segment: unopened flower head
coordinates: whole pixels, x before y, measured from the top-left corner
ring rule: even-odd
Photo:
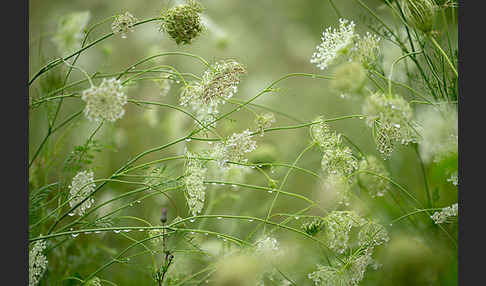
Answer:
[[[213,150],[213,157],[217,160],[219,167],[226,168],[228,161],[244,163],[248,161],[245,157],[245,154],[255,150],[257,146],[255,141],[252,138],[251,131],[248,129],[240,133],[235,133],[230,137],[222,142],[218,142],[215,146]]]
[[[458,152],[458,118],[457,111],[455,108],[443,106],[437,109],[435,108],[428,108],[418,113],[418,121],[421,127],[420,130],[420,138],[418,141],[420,153],[423,160],[428,163],[433,161],[437,162],[446,157]]]
[[[376,222],[370,220],[361,227],[358,236],[359,243],[360,247],[373,248],[376,246],[381,245],[389,241],[389,236],[387,231],[384,226]]]
[[[263,114],[258,114],[255,120],[258,130],[260,130],[262,133],[263,135],[263,130],[267,128],[270,128],[272,124],[276,122],[276,121],[275,117],[273,113],[265,113]]]
[[[339,57],[349,53],[355,37],[355,23],[346,19],[339,19],[339,29],[333,29],[329,27],[324,31],[321,40],[322,40],[321,44],[316,47],[317,51],[312,56],[310,62],[314,64],[323,71]]]
[[[366,98],[363,108],[363,113],[367,116],[366,123],[376,131],[374,135],[378,150],[386,157],[390,156],[394,148],[394,142],[406,145],[412,142],[416,142],[416,132],[413,128],[414,124],[412,120],[413,114],[409,103],[404,99],[397,95],[387,95],[380,93],[374,93]]]
[[[435,212],[431,217],[434,221],[437,224],[441,224],[449,220],[454,217],[458,217],[458,205],[457,203],[450,206],[444,208],[439,212]]]
[[[175,40],[177,44],[190,44],[202,31],[204,27],[201,22],[200,14],[203,10],[202,6],[195,0],[187,0],[185,4],[176,6],[167,10],[163,10],[161,15],[162,21],[161,30],[165,31],[171,38]]]
[[[325,229],[327,237],[327,241],[329,248],[337,252],[342,254],[349,246],[349,234],[352,227],[359,227],[365,224],[367,222],[355,213],[351,211],[334,211],[324,218],[325,222]]]
[[[56,33],[53,38],[53,41],[56,45],[58,49],[63,55],[68,54],[73,52],[77,49],[81,48],[81,44],[83,39],[83,32],[91,17],[89,10],[84,12],[75,12],[67,14],[60,17],[57,25],[57,29]]]
[[[331,87],[335,90],[339,92],[342,96],[360,91],[364,84],[367,76],[366,71],[363,67],[363,65],[357,62],[346,62],[337,68],[335,72],[334,78],[331,82]]]
[[[32,248],[29,252],[29,286],[33,286],[38,284],[46,269],[48,264],[48,261],[46,257],[43,253],[43,251],[46,247],[46,243],[44,240],[40,240],[35,242]]]
[[[321,116],[313,121],[318,123],[311,125],[310,130],[311,136],[314,142],[316,142],[323,150],[336,148],[340,145],[342,141],[341,139],[341,135],[335,132],[331,131],[329,126],[324,121],[323,117]]]
[[[192,110],[197,112],[197,119],[203,121],[203,124],[207,124],[214,120],[219,112],[218,109],[218,105],[223,104],[237,92],[241,75],[247,72],[246,71],[241,64],[233,60],[228,60],[214,63],[203,75],[202,80],[186,85],[183,89],[180,98],[180,104],[183,106],[190,106]]]
[[[364,38],[358,35],[356,43],[353,49],[353,54],[352,58],[356,61],[361,63],[365,69],[369,70],[374,67],[376,63],[380,56],[380,48],[379,46],[381,39],[380,37],[374,34],[367,32]]]
[[[323,155],[321,163],[321,166],[324,171],[330,174],[337,174],[348,175],[358,168],[358,160],[354,157],[350,148],[346,146],[340,146],[332,149],[327,149],[323,151]]]
[[[361,160],[359,167],[359,179],[362,185],[366,187],[370,194],[372,198],[378,197],[382,197],[391,187],[390,182],[382,177],[389,177],[389,173],[383,163],[384,162],[379,161],[376,157],[372,155],[368,155],[365,159]]]
[[[98,86],[93,86],[83,92],[81,99],[86,102],[86,106],[84,110],[84,114],[89,120],[98,121],[107,120],[113,122],[120,118],[124,115],[125,111],[123,107],[127,102],[127,98],[120,81],[113,78],[109,79],[103,79],[102,83]]]
[[[115,19],[113,22],[111,27],[114,34],[120,34],[122,38],[126,38],[128,33],[133,31],[134,24],[138,21],[137,20],[132,14],[127,11],[123,14],[116,15]]]
[[[195,216],[201,212],[204,206],[205,196],[205,191],[206,187],[204,184],[205,177],[207,169],[202,165],[202,161],[198,159],[195,155],[189,152],[186,152],[186,156],[187,158],[185,168],[185,175],[184,180],[186,188],[186,199],[190,210],[193,216]]]
[[[406,19],[413,25],[418,29],[425,33],[427,33],[431,31],[434,25],[436,15],[439,9],[437,5],[434,0],[404,0],[403,11]]]
[[[316,217],[312,219],[312,220],[301,225],[301,229],[309,235],[314,236],[322,230],[324,226],[324,222],[321,217]]]
[[[91,207],[94,203],[94,199],[91,195],[95,190],[94,175],[92,171],[88,171],[84,170],[77,173],[69,187],[70,191],[69,196],[69,203],[71,207],[75,206],[86,198],[88,198],[79,206],[74,210],[74,214],[77,214],[81,216],[84,215],[85,211]]]

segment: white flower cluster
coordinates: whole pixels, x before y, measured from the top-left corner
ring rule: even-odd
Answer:
[[[127,102],[127,97],[123,90],[120,80],[116,80],[114,77],[110,79],[103,79],[102,83],[98,86],[93,86],[83,92],[82,96],[82,100],[86,102],[86,106],[84,110],[85,116],[90,120],[96,121],[107,120],[113,122],[120,118],[124,115],[125,111],[123,107]]]
[[[325,226],[327,241],[329,248],[337,252],[342,254],[349,247],[348,243],[349,239],[349,234],[352,227],[361,227],[367,222],[352,211],[334,211],[324,218],[325,222]]]
[[[355,22],[340,18],[339,21],[339,29],[333,29],[329,26],[323,33],[321,39],[322,40],[321,44],[316,47],[317,51],[312,55],[310,62],[314,64],[322,70],[325,70],[329,65],[333,63],[335,59],[341,55],[347,54],[351,48],[355,37]]]
[[[421,127],[420,132],[419,148],[422,159],[426,162],[437,162],[450,155],[458,152],[458,116],[456,108],[445,106],[438,108],[428,108],[418,113],[418,120]]]
[[[329,247],[340,254],[350,253],[330,266],[317,265],[317,271],[308,274],[308,278],[314,281],[315,286],[327,285],[332,286],[340,285],[344,286],[353,285],[358,285],[363,278],[368,266],[375,263],[372,256],[375,247],[383,244],[389,241],[389,237],[385,228],[381,225],[371,220],[367,220],[360,217],[352,211],[334,211],[324,218],[327,237]],[[357,250],[353,252],[350,248],[354,243],[348,242],[352,227],[360,227],[357,240]]]
[[[395,143],[406,145],[417,140],[416,132],[413,128],[414,122],[412,121],[413,115],[412,109],[407,101],[398,95],[388,95],[380,93],[375,93],[366,97],[362,110],[364,114],[367,115],[366,121],[367,125],[373,128],[374,132],[374,136],[378,151],[387,159],[395,149]]]
[[[204,206],[205,196],[205,191],[206,187],[204,184],[205,175],[207,170],[202,164],[201,160],[197,159],[197,157],[189,152],[186,152],[186,156],[187,158],[185,168],[184,176],[184,181],[186,189],[186,199],[190,210],[193,216],[195,216],[202,211]]]
[[[392,187],[389,181],[381,177],[366,172],[362,172],[357,176],[361,182],[368,190],[372,198],[378,197],[382,197]],[[368,171],[384,177],[389,177],[389,174],[386,168],[382,162],[378,160],[375,156],[369,155],[364,159],[360,162],[358,171]]]
[[[87,281],[85,285],[90,286],[102,286],[102,284],[100,278],[96,277],[91,278],[89,281]]]
[[[222,142],[218,142],[214,147],[212,155],[217,161],[219,167],[224,168],[228,168],[227,162],[230,161],[235,162],[246,163],[248,159],[245,158],[245,153],[249,153],[257,148],[256,142],[252,138],[251,131],[248,129],[240,133],[235,133],[230,137]]]
[[[369,68],[373,66],[377,59],[379,54],[379,43],[381,39],[377,36],[368,32],[363,38],[359,34],[355,33],[355,22],[340,18],[339,21],[339,29],[333,29],[329,27],[324,31],[321,38],[322,42],[316,47],[317,51],[313,53],[310,62],[322,70],[326,69],[342,56],[347,56],[347,60],[360,62],[365,68]]]
[[[369,69],[373,67],[379,57],[380,51],[379,45],[381,38],[374,34],[367,32],[364,38],[357,34],[357,40],[355,45],[353,49],[353,54],[352,56],[354,60],[361,63],[365,69]]]
[[[451,183],[455,186],[459,185],[458,184],[458,173],[457,171],[453,173],[447,180],[447,181]]]
[[[46,241],[38,241],[34,243],[32,248],[29,252],[29,286],[33,286],[38,284],[47,267],[48,263],[46,256],[42,253],[46,246]]]
[[[111,27],[114,34],[121,34],[122,39],[123,38],[127,38],[127,33],[129,32],[133,32],[133,25],[137,22],[137,18],[135,18],[132,14],[127,11],[123,14],[116,15],[115,19],[113,22]]]
[[[320,122],[311,126],[311,135],[314,141],[320,146],[323,153],[321,164],[323,170],[330,174],[334,174],[349,175],[358,167],[358,163],[355,157],[354,157],[350,148],[342,144],[341,135],[335,132],[331,132],[327,124],[324,122],[322,116],[315,120]]]
[[[75,209],[73,214],[84,215],[85,211],[91,207],[94,203],[94,197],[90,196],[92,192],[94,192],[96,186],[94,182],[94,175],[92,171],[85,171],[87,170],[78,172],[72,181],[69,187],[70,191],[69,195],[69,206],[73,207],[82,201],[89,196],[89,198],[85,201],[78,207]]]
[[[435,212],[431,217],[434,221],[436,224],[440,224],[446,222],[449,218],[458,216],[458,205],[457,203],[450,206],[444,208],[439,212]]]
[[[75,51],[77,49],[81,48],[81,45],[83,37],[83,32],[91,17],[89,10],[84,12],[75,12],[61,16],[58,21],[56,34],[54,35],[53,40],[59,51],[64,55],[68,54]]]
[[[329,174],[325,179],[323,186],[323,190],[327,192],[333,192],[337,199],[337,203],[341,205],[348,206],[350,205],[350,195],[352,183],[347,177],[341,174]]]
[[[246,72],[243,66],[239,63],[233,60],[219,61],[212,65],[202,76],[202,80],[185,86],[182,91],[180,98],[180,105],[185,106],[190,106],[192,110],[197,112],[196,117],[204,124],[209,124],[214,120],[219,112],[218,105],[223,104],[237,92],[240,80],[240,76]]]

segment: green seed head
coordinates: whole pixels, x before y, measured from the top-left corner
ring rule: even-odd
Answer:
[[[200,14],[203,10],[201,5],[196,0],[187,0],[186,4],[178,6],[162,11],[162,23],[161,30],[165,31],[169,36],[175,40],[177,44],[190,44],[194,38],[196,38],[203,29],[201,22]]]

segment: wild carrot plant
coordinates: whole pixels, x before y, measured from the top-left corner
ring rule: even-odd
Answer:
[[[328,12],[325,17],[309,3],[300,4],[311,22],[318,25],[321,33],[288,32],[289,50],[296,69],[269,80],[258,70],[265,65],[244,63],[249,56],[228,55],[225,49],[234,33],[218,22],[216,10],[239,6],[256,7],[256,3],[237,4],[219,0],[221,7],[202,1],[165,1],[155,12],[116,2],[116,13],[100,15],[107,9],[63,12],[49,33],[31,36],[31,69],[28,82],[30,131],[29,144],[29,285],[445,285],[457,285],[457,247],[458,189],[461,175],[458,171],[458,79],[457,2],[436,0],[322,1]],[[234,10],[239,25],[249,25],[251,17]],[[147,34],[164,40],[162,45],[144,45]],[[204,43],[211,46],[203,57],[199,52]],[[263,32],[272,23],[260,18]],[[336,103],[334,113],[321,102]],[[296,55],[297,45],[309,53]],[[272,57],[272,51],[263,49],[264,57]],[[250,46],[246,55],[254,53]]]

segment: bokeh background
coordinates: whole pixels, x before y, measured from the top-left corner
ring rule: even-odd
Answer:
[[[235,58],[246,67],[247,71],[234,98],[241,100],[249,99],[281,76],[295,72],[316,73],[332,75],[333,69],[322,72],[309,62],[324,29],[337,24],[337,18],[328,1],[316,0],[294,1],[272,1],[202,0],[207,30],[190,45],[180,47],[159,30],[159,21],[139,26],[124,39],[116,35],[81,54],[77,64],[91,74],[96,71],[104,73],[118,72],[142,58],[164,51],[185,51],[201,56],[210,62],[227,58]],[[406,220],[390,227],[387,223],[403,214],[394,199],[406,204],[397,191],[394,198],[390,196],[373,200],[365,195],[353,201],[352,208],[387,225],[392,240],[377,252],[377,261],[383,265],[377,270],[368,270],[361,285],[457,285],[457,252],[437,227],[421,221],[416,227]],[[108,177],[126,161],[144,150],[167,143],[186,134],[193,124],[188,117],[174,110],[128,104],[125,116],[114,124],[105,124],[96,137],[105,147],[94,159],[92,166],[96,178]],[[107,1],[91,0],[75,1],[31,0],[29,4],[29,52],[30,78],[43,64],[61,55],[51,39],[60,15],[78,11],[90,11],[92,24],[127,10],[139,19],[157,17],[162,9],[182,1]],[[282,126],[311,121],[320,115],[328,118],[361,113],[362,97],[343,98],[331,88],[328,80],[305,78],[291,78],[278,85],[278,90],[260,97],[255,103],[292,116],[295,120],[276,113],[277,123],[273,126]],[[49,256],[49,280],[42,285],[68,285],[75,280],[61,280],[69,276],[85,277],[128,245],[130,241],[110,232],[103,236],[81,236],[66,242],[63,251],[53,251]],[[208,201],[213,200],[212,213],[264,217],[273,197],[266,193],[240,189],[233,191],[230,187],[208,186]],[[315,263],[325,263],[316,244],[293,234],[280,231],[277,238],[292,253],[282,267],[300,285],[312,285],[306,274],[315,270]],[[43,176],[48,181],[63,177],[62,165],[67,155],[75,146],[83,144],[96,125],[82,118],[63,132],[59,132],[49,144],[50,160]],[[259,147],[249,159],[254,161],[262,148],[277,161],[291,163],[310,142],[309,131],[305,129],[270,132],[256,139]],[[422,201],[426,199],[421,169],[413,148],[401,146],[385,164],[393,178]],[[141,255],[124,264],[115,264],[98,275],[119,285],[151,285],[150,259]],[[163,196],[152,198],[125,210],[120,215],[139,217],[158,225],[161,207],[169,207],[169,222],[178,215],[186,218],[189,214],[182,193],[172,193],[177,209]],[[364,153],[378,156],[370,131],[362,120],[350,119],[331,123],[332,128],[352,140]],[[315,200],[321,200],[323,207],[332,208],[323,196],[321,182],[303,173],[293,172],[285,185],[284,190],[305,195]],[[161,97],[158,85],[152,81],[142,81],[128,89],[128,97],[156,101],[178,105],[178,85],[174,84],[167,96]],[[229,135],[254,126],[253,113],[243,110],[218,124],[218,133]],[[29,145],[31,154],[46,133],[46,110],[42,109],[29,113]],[[370,19],[368,14],[352,0],[334,1],[344,17],[355,21],[359,33],[369,30],[365,24]],[[218,222],[208,220],[205,227],[244,238],[256,225],[230,220]],[[144,65],[171,64],[180,71],[201,74],[205,67],[186,57],[164,57]],[[144,158],[141,162],[182,154],[185,147],[195,151],[208,148],[207,143],[187,142]],[[181,253],[178,267],[189,274],[197,272],[207,261],[200,255]],[[436,204],[445,206],[455,202],[455,190],[438,177],[431,180],[431,187],[439,188],[441,195]],[[280,196],[272,213],[293,213],[307,205],[293,198]],[[96,195],[96,202],[100,203],[135,188],[113,182]],[[320,170],[321,154],[316,150],[311,150],[304,155],[298,165],[316,172]],[[384,70],[388,71],[391,62],[400,55],[400,50],[385,40],[382,44]],[[399,27],[382,1],[364,1],[393,27]],[[82,100],[68,99],[64,104],[59,117],[64,118],[83,107]],[[266,181],[258,172],[249,170],[241,181],[250,184],[266,186]],[[210,248],[221,248],[221,242],[195,237],[194,241]],[[110,32],[110,21],[92,33],[91,40]],[[183,161],[168,164],[170,174],[181,174]],[[287,169],[276,167],[270,172],[273,178],[281,181]],[[73,71],[70,81],[83,79],[83,73]],[[123,225],[140,225],[135,221],[119,219],[117,223]],[[401,80],[405,74],[398,66],[394,79]],[[29,90],[34,97],[41,87],[35,86]],[[66,67],[59,67],[49,74],[67,71]],[[258,114],[266,109],[252,107]],[[298,228],[301,220],[290,223]],[[73,90],[86,88],[87,84]],[[233,107],[228,104],[223,111]]]

